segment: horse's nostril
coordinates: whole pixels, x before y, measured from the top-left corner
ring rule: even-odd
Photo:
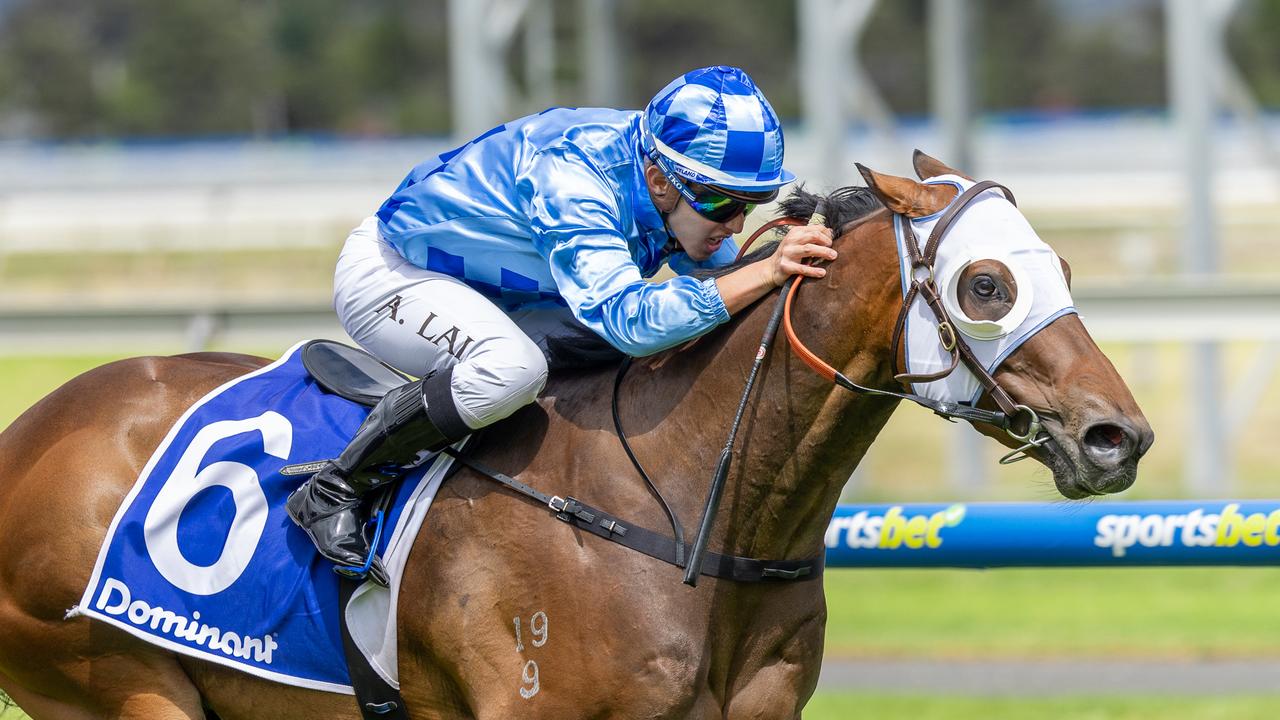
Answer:
[[[1120,427],[1110,424],[1100,424],[1089,429],[1085,436],[1085,443],[1103,449],[1118,449],[1124,442],[1127,436]]]
[[[1135,444],[1130,434],[1124,427],[1110,423],[1101,423],[1088,428],[1082,439],[1083,447],[1089,457],[1096,463],[1104,465],[1117,465],[1129,459],[1133,452]]]

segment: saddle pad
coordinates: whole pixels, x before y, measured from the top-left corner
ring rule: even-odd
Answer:
[[[370,410],[322,389],[303,369],[299,343],[274,363],[217,387],[185,412],[153,454],[111,524],[84,595],[67,617],[83,614],[118,627],[152,644],[289,685],[352,694],[339,628],[338,578],[301,529],[293,525],[284,507],[285,499],[304,479],[279,475],[284,465],[336,457]],[[393,583],[390,591],[368,582],[356,591],[346,611],[353,636],[379,674],[396,687],[395,616],[397,590],[409,548],[452,459],[440,454],[400,483],[378,546]]]

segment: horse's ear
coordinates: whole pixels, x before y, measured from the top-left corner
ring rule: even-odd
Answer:
[[[930,178],[948,174],[955,175],[973,181],[970,177],[948,166],[918,149],[913,152],[913,166],[918,177],[922,180],[926,180]]]
[[[892,212],[914,218],[933,214],[945,208],[957,195],[956,186],[949,184],[926,185],[911,179],[878,173],[860,164],[855,164],[871,191]]]

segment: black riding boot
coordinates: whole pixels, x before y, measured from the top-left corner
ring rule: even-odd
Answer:
[[[345,449],[291,495],[286,505],[290,518],[307,533],[322,555],[336,564],[335,571],[355,577],[356,573],[345,568],[362,568],[372,551],[365,530],[366,522],[363,499],[367,493],[400,479],[417,462],[424,451],[438,451],[470,433],[454,407],[449,387],[451,372],[446,371],[396,388],[388,392],[374,408]],[[389,581],[379,559],[373,558],[368,577],[383,586]]]

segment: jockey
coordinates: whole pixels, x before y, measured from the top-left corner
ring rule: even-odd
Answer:
[[[642,112],[595,108],[554,108],[494,128],[466,144],[416,166],[378,211],[352,232],[337,260],[334,307],[350,337],[375,356],[419,380],[390,391],[377,405],[344,451],[289,497],[288,511],[340,573],[361,577],[366,561],[370,578],[386,584],[385,572],[371,553],[360,508],[365,494],[397,479],[424,457],[534,402],[547,380],[549,359],[554,365],[659,352],[708,332],[783,283],[792,273],[822,278],[826,271],[803,263],[807,258],[834,259],[830,229],[793,226],[771,256],[713,278],[695,279],[689,272],[730,264],[737,250],[731,236],[743,229],[745,215],[758,204],[770,202],[794,176],[783,168],[783,134],[773,109],[745,71],[719,65],[688,72],[659,92]],[[665,262],[677,275],[663,282],[646,282]],[[566,362],[559,358],[574,347],[584,348]]]

